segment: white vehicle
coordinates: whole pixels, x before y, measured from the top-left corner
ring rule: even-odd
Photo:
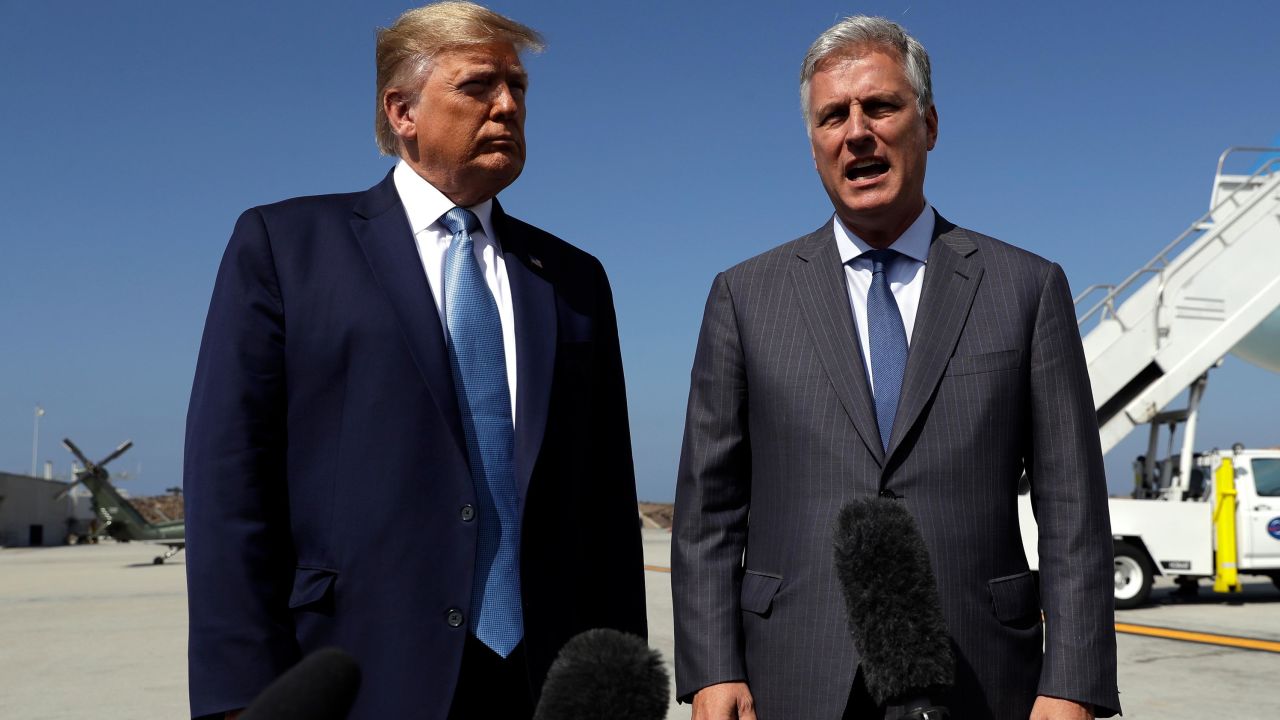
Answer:
[[[1230,148],[1220,156],[1208,211],[1146,264],[1119,284],[1087,287],[1076,300],[1104,454],[1139,426],[1150,426],[1149,451],[1136,462],[1132,498],[1111,498],[1109,506],[1115,551],[1115,606],[1129,608],[1147,600],[1155,574],[1174,576],[1184,590],[1193,591],[1199,578],[1213,577],[1217,592],[1239,591],[1238,573],[1267,574],[1280,588],[1280,449],[1194,453],[1197,416],[1210,371],[1229,353],[1274,372],[1280,372],[1280,215],[1280,148]],[[1022,539],[1032,570],[1038,568],[1037,531],[1028,495],[1019,498]],[[1224,173],[1228,158],[1255,160],[1250,174]],[[1169,430],[1167,458],[1157,461],[1161,429]],[[1184,392],[1188,398],[1186,409],[1166,410]],[[1100,292],[1105,295],[1090,307],[1080,302]],[[1182,428],[1180,453],[1173,441]]]
[[[1280,450],[1235,450],[1223,453],[1210,453],[1195,458],[1188,482],[1175,475],[1168,483],[1136,488],[1135,498],[1110,498],[1109,505],[1114,544],[1115,606],[1122,609],[1135,607],[1147,601],[1156,574],[1171,576],[1189,590],[1199,579],[1214,578],[1216,590],[1238,590],[1238,574],[1265,575],[1280,589]],[[1035,526],[1028,494],[1019,499],[1024,548],[1034,569],[1037,565]],[[1224,477],[1222,463],[1230,465]],[[1166,472],[1174,464],[1164,462]]]

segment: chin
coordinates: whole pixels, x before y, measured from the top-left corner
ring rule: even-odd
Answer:
[[[508,155],[504,155],[493,158],[490,158],[486,161],[482,160],[481,164],[483,171],[495,175],[509,175],[513,179],[519,175],[522,171],[524,166],[524,159]]]
[[[851,197],[845,196],[843,204],[847,210],[854,214],[872,217],[881,216],[892,212],[896,204],[891,200],[884,201],[862,197]]]
[[[859,190],[847,187],[841,196],[847,207],[864,212],[892,212],[897,208],[903,208],[914,204],[907,198],[912,194],[900,185],[893,183],[885,183],[873,188]],[[923,198],[922,192],[919,197]]]
[[[499,183],[504,187],[514,181],[522,172],[524,165],[523,160],[509,156],[504,155],[496,157],[492,156],[479,158],[471,164],[469,174],[474,181],[490,185]]]

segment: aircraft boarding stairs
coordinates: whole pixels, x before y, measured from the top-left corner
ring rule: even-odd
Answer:
[[[1119,284],[1087,287],[1075,300],[1078,310],[1085,299],[1106,293],[1078,317],[1099,421],[1102,449],[1105,454],[1140,424],[1169,422],[1187,422],[1186,434],[1194,435],[1194,421],[1206,373],[1266,319],[1268,328],[1280,321],[1280,169],[1280,151],[1273,148],[1230,148],[1220,156],[1209,212],[1194,223],[1150,261]],[[1252,175],[1223,174],[1223,164],[1233,153],[1268,153]],[[1191,388],[1188,409],[1165,414],[1161,411],[1186,389]]]

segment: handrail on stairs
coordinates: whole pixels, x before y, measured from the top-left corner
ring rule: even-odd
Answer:
[[[1233,153],[1240,152],[1271,153],[1280,152],[1280,148],[1274,147],[1248,146],[1232,146],[1223,151],[1219,158],[1216,171],[1215,178],[1220,177],[1227,157]]]
[[[1082,326],[1101,311],[1103,319],[1116,316],[1116,302],[1118,297],[1144,275],[1163,272],[1169,264],[1171,253],[1193,234],[1205,229],[1203,225],[1214,213],[1233,200],[1238,193],[1252,187],[1251,182],[1263,175],[1269,175],[1275,169],[1280,170],[1280,157],[1273,157],[1263,162],[1256,171],[1229,194],[1194,222],[1145,265],[1117,285],[1113,285],[1104,297],[1078,318],[1078,326]],[[1220,155],[1215,178],[1215,189],[1226,158],[1234,152],[1280,152],[1280,148],[1266,147],[1232,146],[1228,148]],[[1075,298],[1076,304],[1098,289],[1108,287],[1104,285],[1095,285],[1088,288]],[[1164,282],[1162,282],[1159,295],[1163,296]]]
[[[1101,289],[1112,290],[1116,286],[1113,284],[1095,284],[1087,287],[1083,290],[1073,299],[1073,303],[1077,305],[1086,297],[1094,292]]]
[[[1235,194],[1239,191],[1251,187],[1254,180],[1264,173],[1270,175],[1272,166],[1280,167],[1280,157],[1272,157],[1260,164],[1259,168],[1211,210],[1210,214],[1232,200]],[[1154,315],[1156,345],[1160,346],[1160,310],[1164,305],[1164,298],[1170,279],[1165,273],[1168,268],[1167,263],[1159,272],[1160,283],[1158,287]],[[1175,271],[1185,266],[1197,257],[1209,245],[1201,245],[1193,249],[1186,257],[1179,257],[1179,263],[1171,272]],[[1219,168],[1232,149],[1230,148],[1220,157]],[[1217,234],[1216,239],[1225,244],[1226,242],[1222,234]],[[1278,150],[1271,148],[1261,148],[1263,152]],[[1220,178],[1220,173],[1215,179]]]
[[[1117,285],[1111,284],[1094,284],[1087,287],[1073,298],[1074,305],[1079,306],[1084,299],[1100,290],[1105,290],[1109,293],[1115,289]],[[1114,314],[1114,306],[1108,306],[1108,312]]]

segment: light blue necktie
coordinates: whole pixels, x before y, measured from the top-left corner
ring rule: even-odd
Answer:
[[[877,419],[883,447],[887,453],[901,391],[908,351],[908,346],[904,323],[887,278],[887,270],[900,254],[893,250],[882,249],[868,251],[861,256],[871,260],[873,277],[867,296],[867,318],[871,367]]]
[[[471,603],[471,628],[476,638],[505,659],[524,636],[520,588],[520,517],[514,473],[514,431],[501,322],[497,305],[477,263],[471,233],[480,227],[478,218],[468,209],[454,207],[440,219],[454,236],[444,258],[444,289],[450,365],[466,441],[471,475],[477,499],[478,545]]]

